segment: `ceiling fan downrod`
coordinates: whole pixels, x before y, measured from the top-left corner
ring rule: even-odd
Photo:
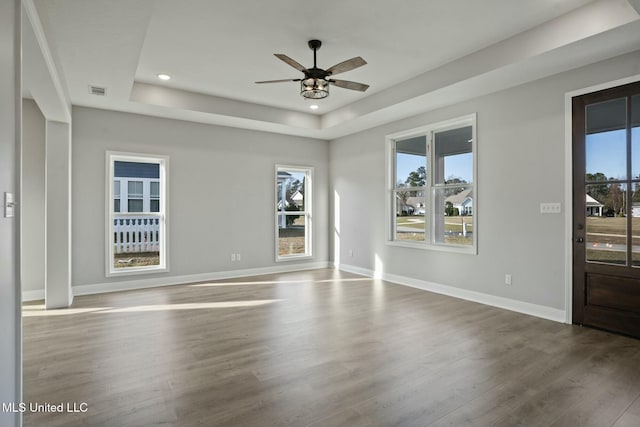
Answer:
[[[317,68],[316,54],[318,49],[320,49],[322,42],[319,40],[314,39],[309,41],[308,40],[308,44],[309,48],[313,50],[314,56],[314,64],[313,68]]]

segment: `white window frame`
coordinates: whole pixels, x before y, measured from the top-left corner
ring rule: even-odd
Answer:
[[[169,156],[133,153],[106,151],[106,207],[105,248],[106,248],[105,265],[106,277],[112,277],[163,272],[169,272],[169,243],[168,234],[169,224],[168,219],[169,193],[168,189],[169,169]],[[114,254],[112,241],[114,233],[114,216],[140,216],[140,212],[129,213],[122,210],[122,185],[121,183],[120,199],[121,211],[114,214],[114,201],[113,182],[118,178],[114,176],[114,166],[116,161],[159,164],[160,178],[160,212],[141,212],[146,216],[159,218],[159,229],[160,259],[159,265],[155,266],[114,268]]]
[[[305,259],[309,259],[313,257],[312,243],[313,229],[312,200],[314,168],[307,166],[298,166],[275,164],[273,203],[274,201],[275,253],[275,262],[291,261]],[[286,214],[279,212],[277,204],[278,184],[278,171],[284,171],[302,173],[306,175],[304,192],[304,211],[298,212],[292,212],[291,215],[305,215],[305,254],[285,255],[283,256],[279,255],[279,217]]]
[[[386,198],[386,244],[393,246],[470,254],[477,254],[478,236],[478,209],[477,150],[477,113],[471,114],[392,134],[386,135],[386,173],[387,179]],[[436,184],[435,177],[434,140],[433,136],[436,133],[472,125],[473,182],[469,185],[473,190],[473,209],[472,220],[473,240],[472,245],[459,245],[436,242],[435,229],[436,216],[434,206],[436,189],[447,187],[442,184]],[[425,218],[425,241],[416,241],[396,240],[396,203],[395,199],[396,181],[396,165],[395,146],[397,141],[426,135],[427,145],[427,184],[424,188],[426,201]]]

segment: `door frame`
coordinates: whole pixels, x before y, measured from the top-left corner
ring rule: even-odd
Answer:
[[[565,245],[565,323],[572,324],[573,294],[573,195],[573,175],[572,177],[573,163],[572,116],[572,98],[590,93],[640,81],[640,73],[632,76],[579,89],[565,93],[565,148],[564,152],[565,156],[565,168],[564,172],[565,184],[565,192],[564,196],[565,204],[564,214],[565,226],[565,233],[564,237]]]

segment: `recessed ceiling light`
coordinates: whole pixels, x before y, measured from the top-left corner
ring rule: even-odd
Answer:
[[[163,73],[159,73],[161,74],[157,74],[157,76],[160,80],[167,81],[171,79],[171,76],[167,74]]]
[[[313,110],[316,110],[320,107],[316,104],[313,104],[308,107]]]

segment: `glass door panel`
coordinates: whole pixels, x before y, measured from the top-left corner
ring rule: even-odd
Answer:
[[[625,180],[627,175],[626,110],[626,98],[617,99],[587,106],[585,147],[586,161],[586,181],[617,180]]]
[[[627,253],[627,220],[621,210],[623,210],[626,188],[624,184],[595,184],[586,186],[587,211],[586,226],[586,258],[588,262],[594,262],[621,265],[626,265]]]
[[[640,95],[631,96],[631,179],[633,180],[631,186],[631,198],[632,258],[632,266],[640,267]]]

